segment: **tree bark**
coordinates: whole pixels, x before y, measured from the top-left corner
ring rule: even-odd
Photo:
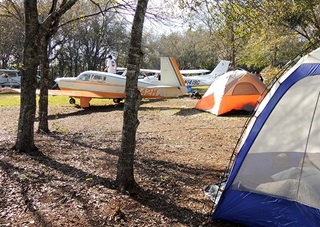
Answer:
[[[138,116],[138,109],[141,99],[141,95],[138,89],[138,77],[140,69],[140,62],[142,55],[141,46],[143,27],[144,19],[147,7],[148,0],[138,0],[137,7],[134,18],[132,29],[129,53],[128,57],[126,81],[126,93],[124,107],[124,116],[122,134],[121,150],[120,150],[117,168],[117,176],[116,180],[119,188],[122,191],[126,191],[131,189],[137,185],[134,178],[134,170],[133,166],[134,162],[134,156],[136,145],[136,134],[139,123]]]
[[[40,62],[41,60],[40,69],[40,73],[41,77],[40,82],[40,89],[39,110],[39,119],[38,132],[42,132],[46,133],[50,132],[48,124],[48,103],[49,71],[49,59],[47,51],[48,47],[49,39],[46,37],[42,37],[41,39]]]
[[[38,46],[37,39],[39,27],[37,5],[37,0],[24,0],[25,14],[25,35],[23,55],[23,61],[21,83],[20,113],[18,127],[18,131],[16,143],[14,147],[15,150],[23,152],[31,152],[37,149],[34,143],[34,124],[36,108],[36,82],[37,66],[39,65],[38,52]]]

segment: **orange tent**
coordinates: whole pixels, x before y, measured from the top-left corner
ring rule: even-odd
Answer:
[[[234,71],[230,71],[222,75],[216,80],[214,81],[206,92],[196,105],[196,108],[202,110],[210,112],[217,115],[221,115],[226,113],[232,110],[241,110],[252,111],[255,107],[257,105],[257,101],[263,97],[266,90],[266,85],[254,74],[252,74],[244,70],[236,70]]]

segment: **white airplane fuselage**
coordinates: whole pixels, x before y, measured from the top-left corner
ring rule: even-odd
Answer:
[[[60,90],[49,90],[49,94],[54,95],[62,95],[71,97],[69,103],[75,103],[74,98],[80,98],[80,107],[89,107],[92,98],[101,98],[114,99],[115,102],[119,102],[119,99],[124,99],[125,97],[126,77],[121,75],[98,71],[86,71],[81,73],[75,78],[66,77],[62,78],[58,78],[54,81],[59,85]],[[187,94],[187,88],[174,58],[162,57],[161,60],[161,76],[156,80],[138,80],[138,88],[142,97],[145,98],[165,98],[181,96]]]
[[[215,80],[221,75],[227,72],[230,62],[230,61],[225,60],[221,60],[219,63],[211,73],[203,75],[195,76],[183,76],[183,78],[185,82],[186,85],[191,87],[196,86],[210,86],[213,82]],[[192,73],[192,70],[188,70],[186,71],[191,71]]]
[[[215,78],[219,76],[218,74],[216,77],[207,77],[207,78],[204,76],[197,76],[183,77],[185,82],[187,86],[210,86],[215,79]]]
[[[126,77],[121,76],[116,74],[107,73],[98,71],[86,71],[81,73],[78,77],[74,78],[58,78],[55,80],[61,90],[74,90],[94,92],[95,93],[101,95],[101,97],[116,98],[125,98],[125,91]],[[146,81],[138,80],[138,88],[143,98],[163,98],[183,95],[187,93],[186,87],[180,86],[174,86],[166,85],[162,82],[158,80]]]

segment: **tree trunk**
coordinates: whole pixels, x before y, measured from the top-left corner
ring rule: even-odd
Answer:
[[[126,81],[126,92],[124,108],[124,116],[122,134],[121,150],[119,154],[117,169],[117,176],[116,180],[119,188],[122,191],[130,190],[137,185],[134,178],[134,171],[133,167],[136,142],[136,134],[139,123],[138,116],[138,108],[141,100],[141,96],[138,87],[138,77],[140,69],[140,62],[142,55],[141,46],[143,26],[148,0],[138,0],[137,7],[134,18],[131,37],[130,47],[128,57]]]
[[[25,14],[25,35],[23,55],[23,66],[21,82],[20,114],[19,118],[17,139],[15,144],[14,149],[23,152],[31,152],[37,149],[34,143],[34,124],[36,108],[36,78],[38,62],[38,47],[37,38],[39,27],[38,19],[37,2],[36,0],[24,0]]]
[[[49,60],[47,51],[48,47],[48,40],[46,37],[42,37],[41,42],[40,57],[41,61],[40,68],[40,73],[41,77],[40,82],[40,89],[39,110],[39,119],[38,132],[43,132],[47,133],[51,130],[49,130],[48,121],[48,98],[49,76]]]
[[[57,1],[52,1],[52,6],[47,18],[40,24],[39,21],[37,5],[37,0],[24,0],[25,20],[25,35],[23,55],[23,70],[21,82],[21,93],[20,114],[18,126],[18,133],[16,143],[13,149],[24,152],[31,152],[37,149],[34,143],[34,124],[36,108],[36,96],[37,68],[39,65],[39,53],[43,54],[48,51],[39,48],[48,48],[44,43],[48,41],[57,30],[60,18],[78,1],[76,0],[62,1],[60,6],[57,5]],[[42,89],[43,94],[41,102],[42,104],[41,114],[40,118],[47,114],[47,88]],[[48,67],[47,64],[48,56],[45,56],[46,60],[42,61],[44,68]],[[42,86],[48,86],[48,82],[44,81]],[[47,126],[43,126],[44,130],[48,128]],[[48,69],[44,69],[45,72]]]

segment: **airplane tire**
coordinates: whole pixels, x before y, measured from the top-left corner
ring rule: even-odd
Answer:
[[[70,98],[69,103],[71,104],[75,104],[76,102],[74,98]]]
[[[115,98],[113,100],[114,103],[119,104],[122,100],[123,99]]]

